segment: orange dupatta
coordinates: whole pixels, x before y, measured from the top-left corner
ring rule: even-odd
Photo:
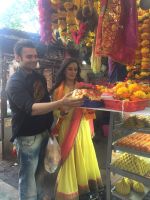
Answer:
[[[69,126],[67,131],[66,136],[61,146],[61,156],[62,162],[64,162],[68,156],[70,151],[71,151],[73,145],[78,132],[78,131],[82,117],[84,113],[83,114],[83,109],[79,108],[76,108],[73,113],[72,116],[71,122]],[[55,90],[54,99],[54,100],[58,100],[62,98],[64,95],[64,82],[62,82],[59,87]],[[60,117],[56,125],[52,131],[52,134],[58,133],[60,127],[64,119],[63,117]],[[89,120],[91,130],[92,129],[94,128],[91,125],[91,120]],[[93,113],[91,113],[91,116],[90,118],[93,117]],[[90,114],[88,114],[88,119],[90,115]],[[77,82],[76,87],[78,84]]]

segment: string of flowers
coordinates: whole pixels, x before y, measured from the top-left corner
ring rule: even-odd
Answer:
[[[52,38],[51,20],[51,2],[48,0],[38,0],[39,17],[40,27],[40,29],[41,41],[46,44],[50,44],[52,40],[53,36]]]
[[[98,3],[93,1],[93,0],[88,1],[88,3],[84,3],[82,7],[81,7],[77,4],[74,3],[74,1],[62,0],[38,0],[38,1],[40,28],[41,41],[45,43],[45,44],[49,44],[60,39],[64,46],[69,45],[70,42],[74,44],[79,46],[82,42],[87,43],[87,46],[92,46],[93,39],[93,37],[91,41],[91,35],[87,33],[89,33],[89,31],[94,33],[95,27],[96,29],[98,17],[97,10],[99,8]]]

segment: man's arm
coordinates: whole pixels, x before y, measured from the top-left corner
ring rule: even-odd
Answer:
[[[61,99],[60,100],[46,103],[34,103],[32,106],[32,113],[33,117],[35,115],[40,115],[45,114],[56,109],[58,109],[64,106],[69,107],[67,108],[76,107],[82,106],[80,105],[83,103],[83,99],[74,99],[70,98],[71,94],[72,93],[70,93],[66,95]]]
[[[7,95],[9,100],[14,103],[15,106],[20,110],[34,116],[37,115],[41,115],[46,114],[53,110],[61,108],[62,106],[71,107],[76,107],[80,106],[83,102],[83,100],[81,99],[72,99],[71,97],[71,93],[67,95],[66,95],[61,99],[57,101],[51,102],[39,103],[35,103],[33,99],[26,89],[26,88],[23,87],[20,82],[18,83],[15,82],[17,81],[13,81],[8,84],[6,88]]]

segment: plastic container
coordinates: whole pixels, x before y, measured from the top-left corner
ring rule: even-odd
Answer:
[[[83,105],[80,107],[86,107],[95,108],[104,107],[104,102],[102,101],[96,101],[94,100],[92,101],[88,99],[85,99]]]
[[[147,107],[148,105],[148,100],[131,101],[127,101],[123,100],[125,101],[117,100],[108,100],[108,99],[106,100],[105,98],[104,102],[105,108],[110,109],[122,111],[128,112],[132,112],[140,110],[144,110],[146,106]]]
[[[113,96],[113,94],[109,93],[105,93],[107,92],[103,93],[102,92],[101,99],[105,100],[106,98],[106,100],[109,99],[109,100],[112,99],[110,100],[114,99]]]

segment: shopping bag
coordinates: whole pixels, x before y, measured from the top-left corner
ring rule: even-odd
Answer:
[[[61,154],[60,147],[57,141],[56,137],[52,136],[54,137],[49,137],[49,138],[46,149],[45,154],[44,162],[45,170],[50,173],[54,173],[58,167],[61,159]]]

